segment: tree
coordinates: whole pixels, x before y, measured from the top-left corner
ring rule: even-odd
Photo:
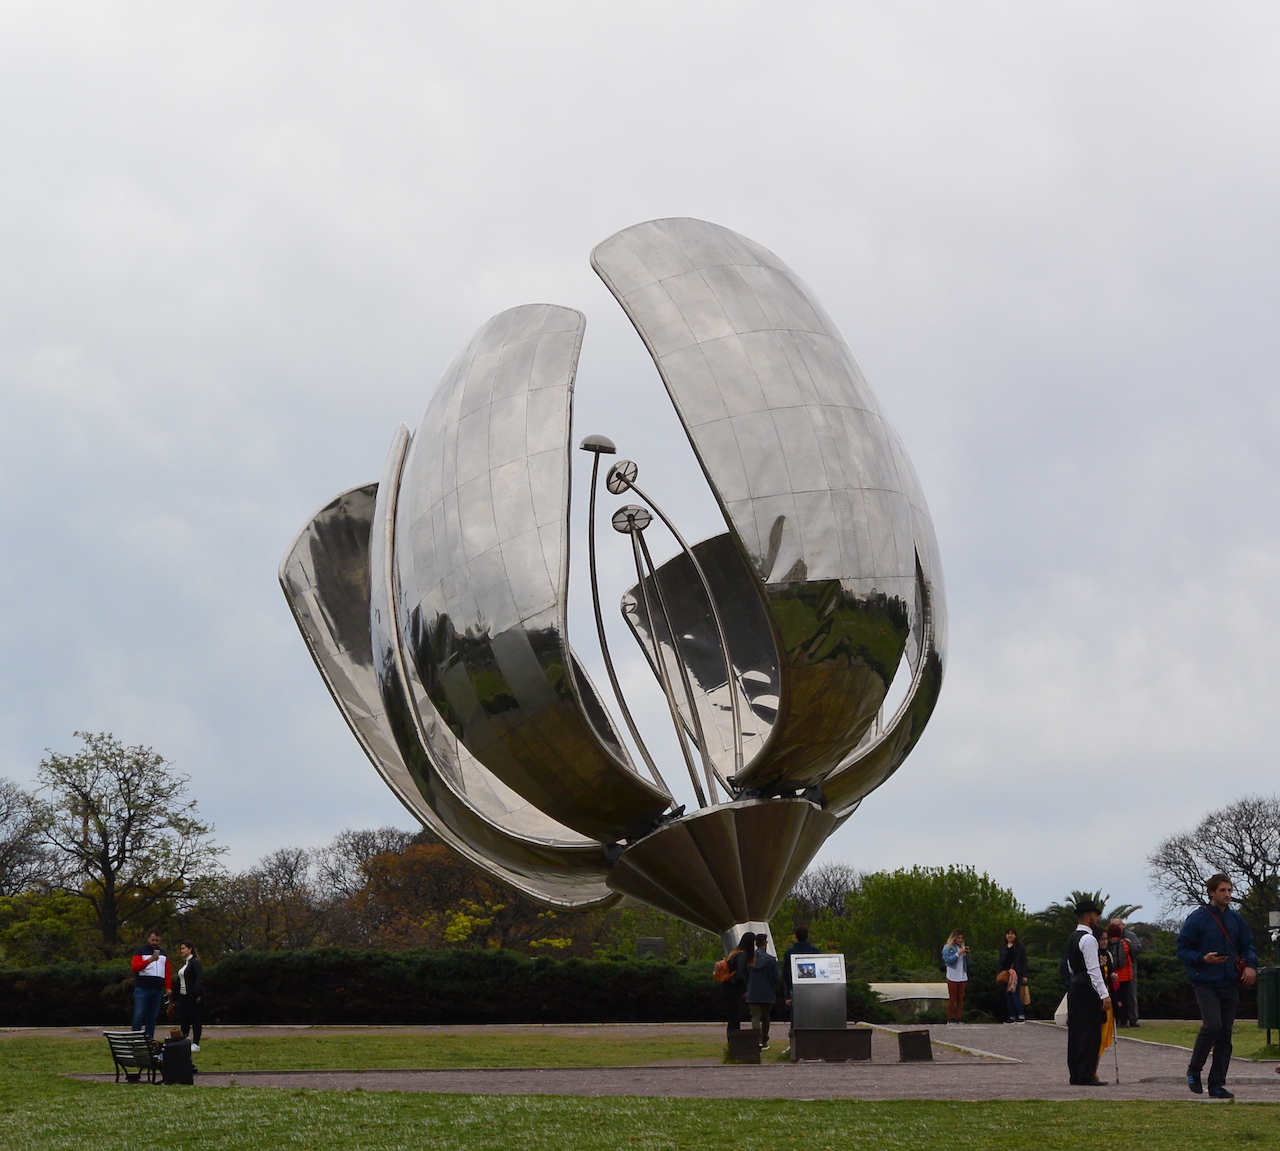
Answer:
[[[941,947],[952,930],[962,929],[971,948],[996,949],[1009,925],[1019,929],[1027,916],[1011,890],[1000,887],[994,880],[970,867],[919,867],[867,874],[848,900],[851,936],[864,941],[859,949],[865,954],[877,954],[901,969],[941,968]]]
[[[50,858],[41,845],[39,823],[32,797],[9,780],[0,779],[0,896],[15,896],[50,878]]]
[[[1247,795],[1206,815],[1193,830],[1178,833],[1162,841],[1148,858],[1152,887],[1163,895],[1168,914],[1202,904],[1206,900],[1205,882],[1210,875],[1221,872],[1230,876],[1243,913],[1258,927],[1266,924],[1266,912],[1280,908],[1280,796]]]
[[[795,901],[794,913],[798,920],[810,920],[825,910],[841,917],[848,914],[846,900],[849,894],[857,889],[861,878],[860,873],[850,865],[836,862],[829,862],[807,870],[796,883],[789,896]]]
[[[1128,920],[1142,905],[1120,904],[1113,907],[1106,906],[1111,896],[1100,891],[1090,892],[1072,891],[1064,902],[1051,904],[1041,911],[1034,913],[1023,934],[1023,940],[1030,955],[1059,956],[1079,922],[1074,908],[1082,902],[1093,902],[1100,910],[1103,924],[1114,919]]]
[[[319,889],[329,900],[350,900],[360,893],[367,881],[367,865],[375,857],[386,854],[401,854],[413,843],[435,842],[427,832],[414,833],[389,826],[377,829],[346,829],[338,833],[328,846],[315,850],[314,861]]]
[[[212,843],[212,828],[199,819],[196,802],[187,798],[188,777],[174,773],[171,764],[147,746],[125,747],[109,733],[75,732],[83,747],[71,756],[51,752],[39,767],[40,792],[34,805],[42,840],[52,850],[58,889],[91,905],[104,950],[115,952],[125,925],[143,926],[148,917],[191,898],[191,882],[213,867],[224,849]]]
[[[274,950],[301,949],[332,941],[329,931],[329,904],[319,895],[314,877],[314,853],[303,848],[282,848],[263,857],[253,868],[206,885],[200,904],[190,919],[191,927],[211,949],[236,951],[248,948]]]

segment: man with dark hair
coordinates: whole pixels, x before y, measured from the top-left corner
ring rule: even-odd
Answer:
[[[1251,987],[1257,979],[1257,958],[1250,929],[1238,912],[1230,907],[1234,887],[1229,877],[1219,872],[1205,881],[1209,902],[1193,911],[1184,923],[1177,940],[1177,953],[1192,983],[1202,1021],[1187,1070],[1187,1084],[1192,1093],[1203,1094],[1201,1072],[1211,1049],[1213,1054],[1209,1075],[1209,1094],[1212,1099],[1230,1100],[1235,1097],[1225,1087],[1232,1051],[1232,1030],[1239,1003],[1240,986]]]
[[[782,979],[785,1002],[789,1010],[792,1005],[793,979],[791,957],[795,955],[806,954],[820,954],[820,949],[809,941],[809,928],[805,925],[797,925],[794,931],[794,937],[797,942],[786,950],[783,955],[781,975]]]
[[[145,1031],[148,1039],[154,1038],[155,1027],[164,993],[170,989],[172,977],[166,953],[162,950],[160,933],[154,930],[149,933],[147,942],[136,949],[132,956],[131,967],[134,977],[134,1008],[132,1022],[132,1031]]]
[[[1112,1003],[1102,975],[1098,955],[1098,942],[1094,932],[1100,920],[1100,910],[1092,901],[1083,901],[1074,908],[1078,923],[1068,943],[1063,956],[1070,978],[1067,991],[1068,1013],[1068,1048],[1067,1057],[1070,1084],[1085,1086],[1106,1086],[1096,1075],[1100,1051],[1103,1020]]]

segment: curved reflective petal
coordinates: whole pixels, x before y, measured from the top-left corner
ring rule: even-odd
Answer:
[[[584,321],[573,309],[539,304],[510,309],[489,320],[445,373],[424,413],[405,460],[395,522],[396,619],[409,664],[433,706],[460,743],[501,781],[559,823],[602,841],[614,841],[648,831],[671,802],[669,794],[640,777],[573,658],[566,641],[570,419],[571,395]]]
[[[599,845],[565,846],[524,841],[474,813],[444,784],[417,739],[402,702],[389,710],[383,702],[370,636],[370,536],[379,484],[369,484],[343,493],[314,516],[292,544],[280,567],[280,583],[308,648],[341,713],[381,777],[410,812],[443,841],[494,876],[533,897],[564,908],[608,906],[619,898],[604,885],[607,862]]]
[[[906,696],[881,733],[855,752],[849,760],[825,780],[823,787],[827,807],[842,822],[854,812],[862,799],[892,775],[907,757],[923,733],[939,696],[945,667],[944,655],[937,627],[946,621],[935,615],[935,603],[940,602],[941,596],[935,594],[925,576],[922,561],[919,572],[922,625],[912,664],[912,682]]]
[[[915,572],[917,519],[928,512],[914,501],[914,476],[903,470],[904,454],[841,334],[808,289],[777,256],[745,237],[705,221],[676,219],[648,222],[620,232],[594,249],[592,263],[643,337],[743,553],[758,576],[781,659],[779,717],[769,742],[734,782],[773,793],[820,782],[839,768],[871,728],[913,631],[919,633]]]
[[[767,743],[778,713],[779,667],[767,613],[739,549],[727,533],[691,545],[720,613],[728,643],[732,679],[728,678],[718,630],[705,592],[692,562],[682,551],[655,571],[679,641],[679,656],[687,668],[702,729],[710,745],[707,750],[717,770],[725,777],[733,772],[736,752],[730,691],[737,691],[742,726],[744,763],[749,764]],[[661,602],[651,587],[646,597],[636,584],[622,598],[622,614],[652,665],[659,655],[667,662],[669,682],[680,682],[672,636],[659,612],[656,628],[645,607]],[[691,736],[696,729],[685,696],[677,691],[676,702]]]

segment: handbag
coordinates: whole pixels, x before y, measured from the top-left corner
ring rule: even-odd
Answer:
[[[1009,969],[1005,969],[998,972],[995,976],[995,982],[999,985],[1007,985],[1010,974]]]
[[[1030,1005],[1031,999],[1029,984],[1024,983],[1020,989],[1020,1001],[1025,1006]]]
[[[1237,979],[1243,976],[1246,966],[1244,959],[1239,956],[1237,945],[1228,932],[1223,922],[1210,906],[1205,905],[1219,926],[1223,934],[1227,945],[1236,956],[1235,963]]]

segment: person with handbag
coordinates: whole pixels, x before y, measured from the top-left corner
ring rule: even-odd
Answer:
[[[176,985],[178,1016],[182,1036],[191,1035],[192,1041],[191,1052],[199,1052],[202,1033],[202,1013],[204,993],[203,971],[193,943],[185,939],[180,945],[180,954],[184,962],[177,972]]]
[[[1008,1023],[1025,1023],[1025,1002],[1021,991],[1026,987],[1028,976],[1028,959],[1025,946],[1019,941],[1018,932],[1010,927],[1005,933],[1005,940],[1000,953],[1000,971],[997,975],[997,982],[1003,984],[1005,991],[1005,999]]]
[[[1257,959],[1252,934],[1242,916],[1230,906],[1234,886],[1228,876],[1218,873],[1206,880],[1208,902],[1191,913],[1184,923],[1177,939],[1177,954],[1193,986],[1202,1022],[1187,1069],[1187,1087],[1194,1093],[1203,1094],[1202,1070],[1211,1050],[1213,1056],[1209,1074],[1209,1097],[1228,1101],[1234,1097],[1225,1085],[1232,1052],[1232,1031],[1240,995],[1240,988],[1253,986],[1257,978]]]

